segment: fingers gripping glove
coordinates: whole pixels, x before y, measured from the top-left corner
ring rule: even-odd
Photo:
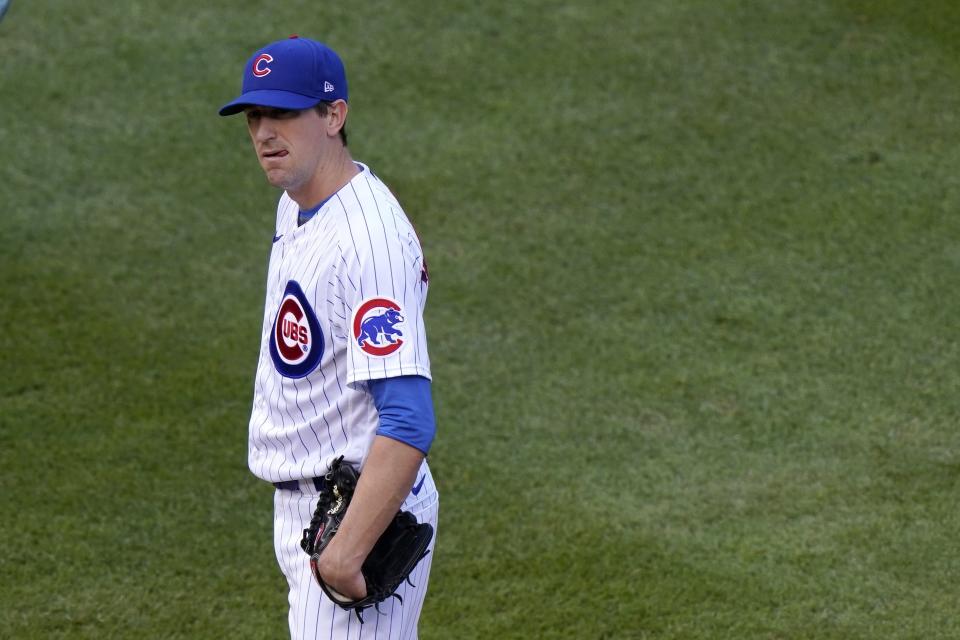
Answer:
[[[409,575],[421,559],[429,552],[428,547],[433,535],[433,527],[426,523],[418,523],[414,515],[406,511],[399,511],[375,544],[360,569],[366,584],[367,596],[359,600],[351,600],[327,585],[318,571],[318,560],[326,547],[337,532],[357,486],[358,474],[352,466],[343,462],[342,456],[334,462],[325,478],[326,482],[318,497],[318,503],[309,527],[304,530],[301,546],[309,556],[312,572],[322,590],[332,601],[343,609],[355,611],[359,620],[363,623],[362,610],[372,606],[379,610],[378,605],[391,596],[403,601],[396,591],[405,580],[409,582]]]

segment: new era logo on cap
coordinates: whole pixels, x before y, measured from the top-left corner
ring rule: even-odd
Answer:
[[[312,108],[322,101],[348,100],[347,85],[343,64],[337,53],[322,43],[310,39],[293,37],[266,45],[252,55],[244,69],[241,95],[220,109],[220,115],[230,115],[241,112],[246,106],[262,106],[280,109],[299,110]]]

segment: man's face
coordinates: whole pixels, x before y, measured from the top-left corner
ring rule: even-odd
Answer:
[[[260,163],[270,184],[294,194],[303,189],[314,176],[329,143],[325,131],[325,119],[314,109],[298,111],[256,106],[250,106],[244,110],[250,135]]]

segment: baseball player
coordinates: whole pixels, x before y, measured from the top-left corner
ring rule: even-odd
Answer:
[[[321,42],[293,36],[256,50],[244,67],[241,96],[219,109],[222,116],[244,113],[256,155],[269,183],[281,190],[270,257],[260,350],[249,430],[249,467],[256,476],[274,484],[274,545],[279,565],[288,582],[290,637],[329,640],[343,638],[414,639],[427,586],[432,552],[421,561],[398,593],[360,620],[350,612],[338,608],[319,588],[300,545],[303,530],[309,525],[318,492],[333,461],[341,455],[360,470],[360,479],[339,531],[319,558],[318,569],[326,584],[347,598],[362,598],[367,591],[360,567],[388,523],[401,507],[437,529],[438,494],[425,458],[435,434],[423,309],[427,297],[428,273],[418,237],[397,200],[369,167],[353,160],[347,146],[348,91],[344,67],[338,54]]]

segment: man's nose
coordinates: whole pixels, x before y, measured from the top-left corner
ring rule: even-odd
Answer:
[[[276,131],[271,120],[268,118],[260,118],[256,125],[254,133],[254,139],[259,142],[265,142],[275,137]]]

